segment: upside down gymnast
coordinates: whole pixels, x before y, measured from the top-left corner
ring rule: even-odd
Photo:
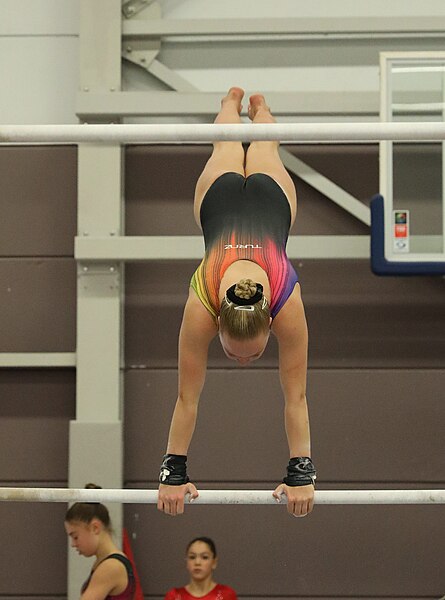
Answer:
[[[205,256],[192,278],[179,336],[179,383],[178,396],[171,423],[167,448],[159,475],[158,509],[172,516],[183,513],[185,494],[195,499],[199,492],[187,476],[186,463],[188,450],[195,427],[199,399],[205,379],[209,343],[217,334],[226,356],[244,366],[260,358],[266,346],[271,332],[277,337],[279,348],[279,374],[285,401],[285,425],[290,457],[286,476],[272,493],[278,502],[282,495],[286,495],[288,512],[298,518],[312,512],[314,498],[315,468],[311,460],[309,423],[306,396],[308,334],[298,277],[286,254],[286,244],[290,228],[295,220],[297,203],[295,185],[281,162],[278,150],[279,143],[274,141],[251,142],[246,152],[240,142],[218,142],[214,143],[213,152],[197,182],[194,203],[194,216],[204,234]],[[239,123],[244,91],[234,86],[223,99],[215,123]],[[248,115],[253,123],[271,123],[275,121],[262,95],[257,94],[250,97]]]

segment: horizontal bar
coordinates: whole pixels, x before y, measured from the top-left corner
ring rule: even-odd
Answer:
[[[254,141],[277,140],[288,142],[374,142],[382,140],[414,141],[445,140],[445,122],[406,122],[386,123],[314,123],[232,124],[116,124],[48,125],[0,125],[0,143],[80,143],[84,142],[121,144],[128,143],[145,144],[226,141]]]
[[[141,236],[85,237],[80,236],[75,238],[75,258],[80,261],[124,261],[133,262],[149,260],[183,260],[202,259],[204,251],[204,245],[202,236]],[[290,236],[287,245],[287,254],[290,259],[368,259],[370,255],[370,240],[368,235],[350,236],[325,235],[315,236]]]
[[[0,501],[23,502],[72,502],[76,501],[91,502],[109,502],[157,504],[158,490],[132,489],[76,489],[54,488],[6,488],[0,488]],[[445,504],[445,490],[436,490],[349,490],[315,491],[315,504]],[[202,490],[194,503],[199,504],[278,504],[270,490]]]
[[[24,353],[16,352],[12,352],[8,353],[4,352],[0,352],[0,368],[18,368],[63,367],[76,367],[76,353],[64,352],[28,352]]]
[[[412,17],[405,17],[396,16],[388,17],[338,18],[253,18],[211,19],[131,19],[123,21],[123,38],[127,40],[144,37],[183,36],[230,36],[235,34],[272,36],[277,35],[296,35],[300,37],[313,36],[334,36],[359,35],[367,37],[371,37],[399,34],[411,35],[421,33],[425,35],[432,34],[443,38],[445,27],[445,19],[438,16],[424,17],[420,16]]]

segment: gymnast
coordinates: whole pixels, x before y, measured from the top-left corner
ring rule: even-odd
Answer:
[[[71,542],[71,546],[76,549],[79,554],[88,557],[95,556],[95,560],[89,577],[82,586],[80,600],[133,600],[136,586],[132,564],[125,554],[120,551],[112,539],[112,527],[107,507],[98,502],[76,502],[68,510],[65,517],[65,530]],[[96,489],[100,487],[93,484],[87,484],[86,489]]]
[[[171,423],[167,451],[160,469],[159,482],[158,509],[172,516],[183,513],[185,495],[189,493],[191,501],[198,496],[197,489],[187,476],[186,466],[187,454],[195,426],[199,399],[205,380],[208,349],[211,340],[218,334],[225,355],[243,367],[260,358],[264,351],[271,332],[276,336],[279,346],[279,374],[285,401],[285,424],[290,458],[286,476],[272,493],[278,502],[286,495],[288,512],[298,518],[312,512],[314,498],[315,468],[311,460],[309,423],[306,399],[307,351],[308,340],[307,327],[297,274],[286,255],[286,245],[289,231],[296,217],[296,189],[277,152],[279,143],[274,141],[252,142],[245,153],[242,142],[214,142],[213,152],[197,182],[194,203],[194,217],[204,234],[205,256],[192,278],[179,336],[179,383],[178,396]],[[215,123],[239,123],[244,91],[233,86],[223,99]],[[250,97],[248,115],[253,124],[275,122],[263,96],[257,94]]]
[[[215,544],[212,539],[205,537],[197,537],[188,544],[186,550],[186,566],[190,576],[189,582],[186,586],[169,590],[165,596],[164,600],[193,600],[197,598],[204,600],[237,600],[236,592],[228,586],[216,583],[214,580],[214,572],[218,563],[217,553]]]

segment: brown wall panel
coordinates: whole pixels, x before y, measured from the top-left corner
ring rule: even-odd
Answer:
[[[73,146],[18,146],[16,147],[0,147],[0,172],[8,175],[1,178],[1,200],[2,212],[0,222],[0,256],[73,256],[77,221],[77,148]]]
[[[186,301],[191,274],[198,265],[198,261],[177,262],[173,261],[143,263],[126,265],[125,304],[125,357],[126,365],[143,365],[153,368],[169,366],[174,368],[177,363],[177,343],[184,305]]]
[[[126,191],[126,235],[199,235],[200,230],[193,219],[193,204],[194,188],[200,173],[211,153],[210,147],[200,146],[132,146],[126,148],[126,167],[125,171]]]
[[[0,352],[71,352],[75,350],[76,294],[76,269],[74,259],[11,259],[0,262],[0,329],[1,333]]]
[[[372,274],[366,261],[323,261],[307,260],[300,263],[299,271],[310,334],[309,347],[310,366],[315,367],[330,367],[425,368],[429,367],[442,368],[445,354],[445,313],[443,303],[445,287],[443,277],[378,277]]]
[[[67,557],[67,542],[63,524],[66,504],[10,503],[2,502],[0,506],[1,540],[0,549],[0,594],[2,598],[10,596],[20,599],[28,596],[36,598],[58,595],[66,598]]]
[[[58,481],[60,486],[65,486],[68,476],[68,435],[69,421],[75,417],[75,372],[67,370],[0,370],[0,469],[2,485],[20,485],[27,481],[51,482]]]
[[[220,565],[217,572],[218,580],[232,586],[242,596],[272,598],[276,596],[295,598],[342,597],[355,598],[371,596],[410,598],[414,596],[438,598],[443,591],[443,567],[441,557],[445,549],[440,506],[380,506],[316,507],[312,515],[304,519],[296,519],[288,515],[284,506],[188,506],[184,515],[174,519],[158,513],[155,507],[126,506],[126,525],[134,536],[132,543],[145,595],[161,596],[170,587],[182,585],[187,581],[184,565],[184,549],[188,541],[199,534],[214,538],[220,553]]]
[[[370,198],[378,191],[379,181],[378,171],[379,167],[379,153],[378,144],[333,144],[323,145],[318,144],[306,145],[287,145],[283,147],[326,177],[333,180],[338,185],[363,202],[368,203]]]
[[[348,368],[419,368],[442,367],[445,354],[445,313],[443,309],[445,285],[443,279],[438,277],[377,277],[372,274],[367,261],[349,260],[306,260],[295,263],[300,279],[309,328],[309,363],[311,367]],[[182,313],[187,296],[190,277],[197,265],[197,261],[129,264],[126,270],[126,364],[176,368],[177,342]],[[217,340],[212,343],[209,358],[209,366],[228,367],[232,365],[224,355]],[[253,368],[277,367],[276,342],[272,339],[263,357]]]
[[[308,380],[308,395],[311,423],[313,456],[319,468],[319,484],[337,482],[372,483],[418,483],[424,485],[445,483],[445,464],[442,432],[445,413],[443,394],[445,387],[445,371],[345,370],[310,370]],[[201,400],[198,423],[189,453],[189,473],[195,482],[259,482],[271,486],[282,478],[287,461],[287,449],[282,416],[283,402],[277,372],[268,370],[253,370],[240,368],[231,370],[213,370],[209,372]],[[134,370],[126,373],[125,432],[125,472],[127,481],[146,481],[155,482],[161,458],[165,450],[170,419],[177,393],[176,374],[174,370],[140,371]]]

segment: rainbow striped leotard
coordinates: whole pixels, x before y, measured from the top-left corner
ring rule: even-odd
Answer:
[[[219,177],[208,190],[203,200],[200,211],[200,218],[204,236],[205,248],[205,256],[192,277],[190,284],[203,304],[215,319],[219,315],[219,294],[220,283],[227,268],[237,260],[249,260],[259,265],[267,273],[271,291],[270,307],[272,319],[276,316],[291,294],[298,279],[297,275],[286,254],[286,246],[291,220],[291,215],[289,203],[281,187],[270,177],[264,174],[258,173],[245,178],[241,174],[229,172]]]

